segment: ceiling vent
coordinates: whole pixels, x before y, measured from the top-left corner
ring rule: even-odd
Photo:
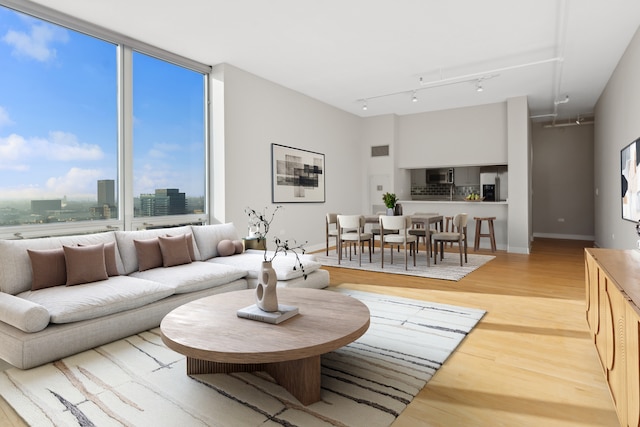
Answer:
[[[372,146],[371,149],[371,157],[376,157],[389,156],[389,145],[383,145],[381,146]]]

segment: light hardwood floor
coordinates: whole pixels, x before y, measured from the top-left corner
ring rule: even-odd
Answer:
[[[617,418],[585,319],[584,247],[592,242],[535,239],[530,256],[497,251],[495,259],[458,282],[453,282],[374,273],[356,273],[350,270],[330,268],[332,286],[352,288],[444,303],[485,309],[487,313],[477,326],[396,421],[393,427],[438,426],[546,426],[619,426]]]
[[[484,309],[487,314],[397,420],[393,427],[438,426],[596,426],[601,427],[618,426],[614,408],[585,322],[584,248],[589,242],[536,239],[530,256],[497,252],[495,259],[458,282],[445,281],[334,268],[330,268],[332,286],[349,288]],[[11,409],[0,398],[0,426],[24,426]]]

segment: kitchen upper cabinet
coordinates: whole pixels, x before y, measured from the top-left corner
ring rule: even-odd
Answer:
[[[422,186],[426,185],[427,181],[426,174],[426,169],[422,168],[423,169],[412,169],[411,172],[411,185],[414,186]]]
[[[456,167],[454,170],[454,180],[455,186],[480,186],[480,166],[471,166],[469,167]]]

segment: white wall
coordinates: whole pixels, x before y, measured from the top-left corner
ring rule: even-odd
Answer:
[[[214,168],[211,185],[218,189],[220,180],[224,181],[224,191],[215,193],[211,211],[216,213],[216,219],[222,222],[234,222],[242,234],[246,232],[247,218],[243,209],[248,206],[260,210],[268,206],[271,212],[275,205],[271,203],[271,144],[275,143],[325,154],[325,179],[326,203],[286,203],[272,224],[272,236],[309,242],[308,250],[324,248],[325,213],[330,212],[361,212],[360,193],[365,186],[361,174],[363,160],[360,145],[362,119],[301,94],[226,64],[214,69],[214,96],[224,96],[224,112],[222,116],[214,115],[214,132],[223,119],[224,135],[214,134]]]
[[[507,120],[506,103],[495,103],[478,106],[400,116],[398,130],[399,148],[397,166],[403,168],[507,164]]]
[[[531,170],[531,133],[527,98],[525,96],[507,99],[508,121],[507,125],[508,143],[509,191],[508,204],[508,252],[523,253],[528,254],[530,250],[530,243],[532,236]]]
[[[404,188],[396,178],[397,137],[398,115],[383,115],[363,119],[362,144],[362,155],[364,160],[363,177],[365,184],[363,194],[362,213],[374,213],[379,210],[384,210],[384,204],[382,200],[382,195],[387,192],[394,193],[401,199],[409,195],[409,187]],[[389,156],[371,157],[371,147],[389,145]]]
[[[508,251],[519,253],[529,253],[530,241],[532,235],[531,188],[531,133],[528,107],[526,95],[499,103],[402,116],[398,120],[398,137],[396,163],[397,168],[412,168],[454,166],[509,164]],[[405,180],[397,179],[403,182],[411,182],[408,176]]]
[[[382,192],[393,191],[401,198],[409,198],[410,176],[406,168],[451,165],[509,164],[509,221],[510,247],[512,251],[527,252],[531,226],[530,199],[530,132],[526,96],[502,103],[406,116],[389,115],[363,119],[226,64],[215,67],[212,77],[213,103],[219,107],[223,99],[224,109],[216,108],[213,117],[214,144],[210,154],[214,166],[210,184],[215,190],[211,208],[217,222],[235,222],[241,233],[245,233],[247,220],[243,209],[248,206],[261,210],[265,207],[273,208],[271,201],[271,144],[275,143],[325,154],[326,203],[287,203],[272,225],[272,236],[309,242],[308,251],[324,248],[324,220],[326,212],[369,213],[380,197],[371,187],[379,180],[384,184]],[[371,158],[371,148],[375,145],[390,145],[390,157]],[[520,178],[512,167],[512,163],[524,173]],[[512,226],[512,208],[518,216]],[[514,193],[523,195],[521,200],[511,197]]]
[[[638,75],[640,68],[640,29],[631,41],[596,105],[595,111],[594,174],[595,214],[595,244],[601,247],[626,249],[635,248],[638,237],[635,231],[635,223],[621,219],[621,197],[620,150],[640,136],[640,79]]]

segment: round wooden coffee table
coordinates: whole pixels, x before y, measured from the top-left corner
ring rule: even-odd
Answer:
[[[171,349],[187,356],[187,374],[266,371],[305,406],[320,400],[321,373],[320,356],[352,342],[364,334],[369,326],[370,313],[366,305],[354,298],[327,290],[278,288],[278,300],[280,304],[293,305],[299,307],[299,314],[279,324],[271,324],[237,317],[237,310],[255,303],[255,289],[222,293],[193,301],[175,309],[163,319],[160,326],[163,342]]]

